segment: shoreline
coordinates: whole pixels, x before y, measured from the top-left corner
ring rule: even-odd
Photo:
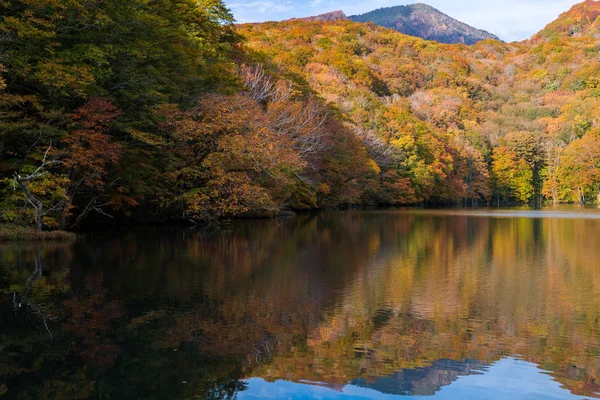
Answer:
[[[199,221],[195,224],[181,220],[142,221],[138,220],[122,221],[115,224],[90,224],[78,233],[60,230],[36,232],[33,228],[10,224],[0,224],[0,243],[15,242],[41,242],[50,241],[65,242],[78,240],[80,234],[89,231],[109,229],[119,229],[146,226],[183,226],[188,227],[211,226],[225,226],[234,221],[249,220],[261,220],[284,219],[296,216],[318,214],[323,212],[340,211],[422,212],[436,215],[456,214],[462,211],[464,215],[492,217],[528,217],[532,218],[551,217],[566,217],[577,218],[581,217],[576,212],[571,216],[569,211],[574,210],[584,211],[600,209],[600,205],[586,205],[562,204],[557,206],[548,205],[538,206],[508,206],[504,207],[482,206],[395,206],[357,206],[342,208],[335,208],[323,210],[304,210],[286,211],[274,216],[240,216],[211,221]],[[600,219],[599,215],[591,219]]]
[[[76,233],[58,230],[52,231],[46,231],[38,232],[31,228],[8,224],[0,224],[0,243],[5,242],[34,242],[57,241],[61,241],[65,242],[70,241],[74,241],[78,238]]]

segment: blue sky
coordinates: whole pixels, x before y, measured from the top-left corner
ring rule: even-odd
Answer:
[[[521,40],[528,38],[569,8],[580,1],[576,0],[422,0],[407,1],[395,0],[224,0],[239,22],[259,22],[315,15],[329,11],[342,10],[349,15],[359,14],[383,7],[423,2],[435,7],[453,17],[480,29],[484,29],[497,35],[505,41]]]

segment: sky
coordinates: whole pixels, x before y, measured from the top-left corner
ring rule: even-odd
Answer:
[[[398,0],[224,0],[232,11],[237,21],[241,23],[252,22],[261,22],[316,15],[331,11],[342,10],[348,15],[354,15],[364,13],[379,8],[410,4],[420,2],[428,4],[436,8],[452,17],[479,29],[483,29],[498,36],[505,41],[517,41],[527,39],[572,6],[584,0],[416,0],[412,1]]]

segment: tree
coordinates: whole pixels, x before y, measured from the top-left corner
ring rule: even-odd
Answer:
[[[234,31],[232,15],[221,0],[171,0],[122,2],[117,0],[90,3],[78,0],[17,0],[0,4],[0,178],[10,179],[15,172],[31,180],[19,182],[29,187],[29,196],[38,217],[61,201],[41,207],[34,197],[44,203],[44,196],[31,190],[43,183],[57,189],[63,185],[67,198],[61,205],[60,227],[77,224],[91,211],[101,212],[111,197],[136,206],[151,196],[156,187],[153,174],[139,175],[139,164],[132,161],[142,159],[150,165],[156,160],[147,160],[148,147],[133,137],[136,132],[156,132],[155,105],[175,103],[189,108],[206,91],[231,92],[240,88],[234,64],[246,55],[240,47],[241,37]],[[59,157],[63,162],[56,170],[58,174],[30,175],[38,166],[31,167],[31,160],[41,160],[50,142],[54,144],[51,156]],[[118,163],[122,149],[109,135],[117,134],[127,145],[127,162]],[[117,188],[106,180],[112,174],[129,179]],[[6,214],[12,220],[19,211],[17,198]],[[118,129],[112,129],[112,123],[119,116]],[[152,188],[140,195],[136,188]]]
[[[398,172],[394,170],[390,170],[381,175],[382,183],[382,203],[389,205],[409,205],[419,203],[414,189],[409,178],[399,176]]]
[[[465,146],[461,152],[461,162],[464,164],[462,172],[463,176],[463,180],[467,187],[466,192],[467,198],[471,199],[472,203],[482,200],[488,203],[491,197],[490,176],[487,164],[479,151],[469,146]]]
[[[300,171],[304,165],[291,137],[283,135],[272,129],[267,113],[250,97],[242,95],[231,96],[214,95],[203,97],[194,109],[180,112],[175,106],[164,107],[158,111],[163,121],[161,127],[169,142],[165,147],[173,156],[164,175],[165,185],[164,202],[182,202],[185,217],[192,219],[209,219],[230,216],[238,216],[248,212],[277,212],[286,199],[286,188],[291,182],[291,177]],[[173,192],[173,187],[178,187],[177,191]]]
[[[521,202],[527,202],[533,194],[533,186],[532,181],[533,173],[530,167],[525,160],[517,158],[511,149],[506,146],[500,146],[494,150],[492,157],[492,180],[499,205],[501,196],[506,200],[513,198]]]
[[[64,149],[60,150],[63,167],[69,182],[66,188],[66,192],[68,199],[62,211],[61,228],[65,228],[68,216],[72,214],[75,197],[86,192],[86,204],[78,214],[75,223],[76,225],[91,212],[95,211],[105,214],[102,208],[110,204],[101,199],[108,186],[105,180],[110,168],[115,166],[119,160],[121,149],[120,144],[111,141],[109,133],[111,127],[114,122],[122,113],[113,103],[112,99],[98,98],[91,98],[87,104],[75,110],[70,119],[76,124],[76,128],[62,139]]]
[[[543,195],[552,200],[554,205],[558,204],[559,200],[559,191],[560,187],[559,178],[559,170],[562,153],[564,149],[562,147],[555,144],[549,144],[548,146],[546,159],[548,163],[545,170],[545,180],[542,189],[542,195]]]
[[[581,139],[575,141],[568,146],[561,157],[557,173],[558,189],[560,198],[564,201],[584,203],[588,201],[597,201],[600,194],[600,136],[595,133],[588,133]]]
[[[508,133],[501,141],[505,145],[521,160],[525,161],[532,173],[531,185],[534,191],[533,195],[540,199],[543,183],[541,173],[546,163],[546,156],[544,152],[544,136],[539,133],[524,131]],[[529,191],[528,187],[523,193]],[[522,190],[526,188],[521,185]],[[528,174],[524,169],[523,173]]]
[[[521,159],[518,162],[517,169],[513,184],[514,194],[517,200],[524,203],[528,202],[534,194],[533,177],[533,172],[531,168],[525,160]]]
[[[55,159],[47,159],[52,146],[48,146],[39,166],[34,170],[25,167],[21,173],[15,172],[12,179],[13,191],[18,186],[21,190],[27,202],[34,210],[33,216],[35,229],[40,233],[43,229],[45,217],[63,207],[67,199],[64,186],[68,180],[65,176],[53,175],[47,169],[62,162]]]

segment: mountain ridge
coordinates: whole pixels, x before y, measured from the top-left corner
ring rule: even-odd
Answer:
[[[401,33],[413,36],[448,44],[474,44],[485,39],[501,40],[496,36],[484,30],[475,28],[444,13],[433,7],[423,3],[418,3],[409,5],[402,5],[377,9],[367,13],[348,17],[353,22],[371,22],[377,25],[393,29]]]
[[[501,40],[496,36],[484,30],[478,29],[451,17],[435,8],[424,3],[418,3],[410,5],[403,5],[381,8],[359,15],[347,16],[341,9],[314,16],[299,18],[293,18],[286,21],[323,22],[342,20],[349,20],[355,22],[370,23],[387,28],[390,28],[407,35],[421,38],[427,40],[432,40],[447,44],[466,44],[470,45],[486,39]]]
[[[313,16],[301,18],[293,18],[288,21],[304,21],[308,22],[323,21],[331,21],[343,19],[348,19],[347,15],[341,10],[333,11]]]

